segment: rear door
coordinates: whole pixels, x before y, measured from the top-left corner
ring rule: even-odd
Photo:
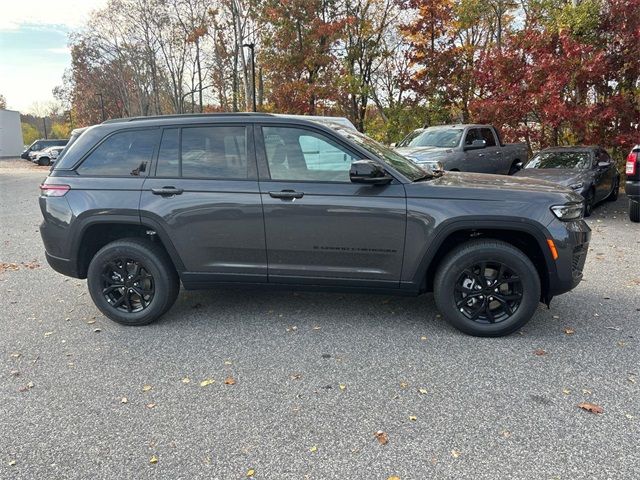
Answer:
[[[267,271],[264,226],[253,144],[252,125],[221,123],[164,128],[157,159],[155,174],[144,183],[140,208],[141,216],[150,219],[163,229],[175,248],[186,270],[192,276],[182,277],[195,281],[228,281],[267,282]]]
[[[349,177],[350,162],[361,159],[358,153],[338,136],[306,126],[290,125],[262,125],[257,134],[261,194],[263,203],[270,283],[300,283],[340,285],[398,287],[401,274],[406,222],[406,203],[404,186],[397,180],[388,185],[367,185],[351,183]]]

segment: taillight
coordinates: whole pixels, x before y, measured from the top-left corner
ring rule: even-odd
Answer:
[[[637,152],[631,152],[628,156],[626,164],[626,174],[629,175],[636,175],[638,168],[637,166],[639,153]]]
[[[70,185],[42,184],[40,186],[41,194],[45,196],[52,197],[59,197],[64,196],[70,189]]]

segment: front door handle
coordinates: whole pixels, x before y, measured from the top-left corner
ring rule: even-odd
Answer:
[[[480,154],[479,152],[478,157],[482,157],[485,155],[481,153]]]
[[[271,191],[267,193],[273,198],[277,198],[285,200],[296,199],[302,198],[305,194],[302,192],[297,192],[293,190],[284,190],[280,191]]]
[[[165,187],[157,188],[152,188],[151,191],[154,195],[170,196],[182,194],[184,190],[180,188],[178,188],[171,186],[163,186]]]

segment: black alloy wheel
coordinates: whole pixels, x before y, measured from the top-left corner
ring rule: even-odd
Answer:
[[[125,258],[117,258],[106,264],[101,275],[102,285],[102,293],[111,307],[122,312],[131,313],[140,312],[149,306],[155,294],[155,283],[153,277],[145,266],[138,261]]]
[[[456,306],[465,317],[476,322],[487,324],[499,323],[508,319],[517,312],[523,297],[523,287],[521,279],[513,270],[503,263],[492,261],[477,263],[464,270],[457,280],[454,290],[454,295]]]

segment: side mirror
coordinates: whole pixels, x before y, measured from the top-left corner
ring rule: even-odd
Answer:
[[[376,185],[382,185],[390,183],[394,178],[387,174],[381,165],[371,160],[359,160],[352,162],[349,174],[352,183],[358,183]]]
[[[465,145],[464,150],[469,150],[482,149],[486,147],[486,141],[481,139],[477,139],[473,141],[471,145]]]
[[[395,148],[397,145],[397,143],[395,142],[391,143],[390,146],[391,148]]]
[[[517,162],[514,166],[516,170],[517,171],[522,170],[524,166],[524,163],[522,162]]]
[[[600,162],[598,162],[597,167],[600,169],[605,169],[609,167],[610,166],[610,162],[602,161]]]

